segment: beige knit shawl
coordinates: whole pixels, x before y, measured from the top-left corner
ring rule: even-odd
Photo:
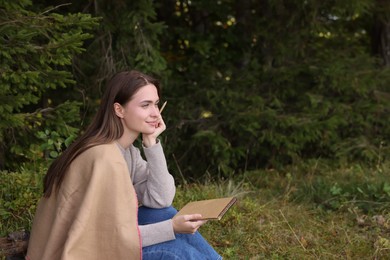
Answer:
[[[126,162],[115,142],[110,144],[102,145],[91,148],[79,155],[72,163],[58,193],[54,193],[48,198],[42,198],[39,203],[33,223],[27,255],[31,260],[56,260],[62,259],[67,260],[72,259],[81,260],[141,259],[142,250],[137,221],[137,203],[136,194],[131,181]]]

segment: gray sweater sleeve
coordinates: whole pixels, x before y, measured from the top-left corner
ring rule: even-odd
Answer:
[[[140,225],[139,227],[141,235],[142,241],[142,247],[144,247],[164,242],[175,239],[175,235],[173,230],[172,221],[171,219],[168,220],[152,224],[144,225]]]
[[[170,206],[172,204],[176,190],[173,176],[169,173],[163,149],[160,142],[150,147],[143,149],[146,158],[146,162],[142,157],[139,150],[133,146],[130,147],[131,161],[130,172],[133,184],[139,200],[142,205],[153,208],[161,208]]]

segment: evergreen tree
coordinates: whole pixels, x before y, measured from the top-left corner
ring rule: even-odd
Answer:
[[[304,159],[327,158],[334,160],[358,160],[366,163],[381,162],[389,153],[390,127],[388,123],[390,74],[388,70],[389,18],[390,8],[386,1],[368,0],[357,1],[241,0],[206,1],[168,0],[162,3],[149,0],[117,1],[98,0],[90,2],[75,1],[56,10],[56,17],[87,17],[76,13],[83,12],[103,18],[92,39],[86,42],[86,51],[77,55],[72,64],[78,90],[84,94],[84,114],[92,115],[99,102],[104,81],[118,70],[136,68],[148,73],[160,75],[163,80],[163,98],[170,100],[164,114],[168,129],[163,135],[168,161],[173,172],[177,169],[187,176],[196,177],[209,172],[225,175],[259,167],[278,167]],[[41,82],[53,82],[47,73],[37,79],[36,88],[44,91],[45,95],[37,95],[38,99],[17,109],[12,107],[13,114],[46,115],[35,108],[48,108],[48,104],[35,104],[49,99],[54,103],[64,103],[76,90],[71,88],[62,89],[61,95],[53,96],[49,86]],[[52,134],[64,137],[72,134],[54,131],[44,132],[46,121],[37,117],[32,121],[43,124],[29,133],[50,140]],[[53,32],[43,30],[43,35],[31,37],[39,47],[53,37],[46,35]],[[63,64],[43,63],[57,71],[66,71],[70,63]],[[2,127],[4,136],[18,128]],[[75,23],[76,28],[87,29],[87,23]],[[71,116],[61,124],[73,125]],[[68,84],[55,81],[56,94],[59,86]],[[71,80],[71,74],[61,75],[62,79]],[[34,15],[52,16],[54,11]],[[55,0],[49,2],[60,6],[61,0]],[[42,6],[48,5],[49,1],[39,0]],[[20,125],[26,126],[26,116]],[[15,155],[18,146],[13,144]],[[73,129],[73,137],[78,129]]]
[[[77,13],[64,15],[59,13],[60,8],[52,7],[39,11],[34,11],[30,0],[17,0],[13,1],[1,0],[0,5],[0,99],[0,167],[9,169],[18,166],[24,162],[39,161],[48,157],[56,157],[63,147],[67,143],[77,134],[78,128],[71,124],[79,120],[79,106],[78,102],[62,100],[60,104],[54,104],[52,98],[46,93],[62,88],[68,88],[75,83],[71,71],[72,58],[83,51],[83,41],[92,36],[85,31],[91,29],[97,24],[97,20],[89,15]]]

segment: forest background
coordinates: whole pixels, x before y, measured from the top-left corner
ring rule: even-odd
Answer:
[[[138,0],[53,1],[0,0],[0,109],[1,235],[18,228],[28,229],[41,191],[41,179],[48,165],[81,133],[96,111],[106,82],[115,72],[127,69],[137,69],[155,76],[162,81],[162,101],[169,101],[163,115],[168,128],[161,137],[170,170],[179,185],[177,207],[190,200],[235,194],[242,200],[228,219],[205,230],[216,247],[220,247],[225,258],[254,257],[319,257],[326,247],[328,255],[347,257],[351,256],[378,257],[390,252],[390,174],[388,161],[390,153],[390,2],[382,0],[297,1],[276,0],[164,1]],[[290,204],[288,211],[303,215],[301,207],[307,207],[321,215],[330,211],[346,225],[357,227],[356,240],[347,235],[343,244],[327,238],[333,246],[344,245],[334,250],[321,239],[320,228],[297,234],[289,218],[280,210]],[[283,241],[273,228],[264,234],[264,229],[281,222],[287,224]],[[245,229],[233,234],[225,230],[237,222]],[[359,237],[363,228],[369,229],[368,237]],[[280,220],[273,223],[275,210]],[[212,236],[217,231],[220,239]]]

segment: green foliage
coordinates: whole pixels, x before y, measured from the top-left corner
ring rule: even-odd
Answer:
[[[25,230],[30,230],[33,217],[35,213],[37,203],[42,194],[42,190],[43,168],[38,172],[24,171],[20,173],[8,172],[0,172],[0,216],[2,220],[0,223],[0,236],[6,236],[8,233],[24,229]]]
[[[320,157],[338,160],[358,160],[373,164],[381,163],[389,154],[389,91],[390,73],[370,51],[371,29],[366,25],[375,22],[369,17],[377,8],[372,0],[358,2],[344,1],[331,2],[317,1],[263,1],[259,2],[245,1],[238,4],[234,1],[200,2],[177,1],[170,6],[165,5],[158,8],[169,30],[168,38],[161,39],[163,49],[168,61],[168,68],[172,72],[166,95],[175,102],[172,110],[167,109],[167,124],[173,126],[167,134],[170,153],[174,153],[182,172],[190,176],[200,176],[207,172],[217,172],[225,176],[260,167],[282,167],[300,160]],[[167,16],[174,11],[176,15]]]
[[[11,91],[11,83],[25,90],[12,95],[21,98],[13,102],[5,95],[0,111],[10,111],[4,114],[3,136],[10,136],[18,156],[10,155],[8,162],[17,164],[29,158],[24,145],[18,146],[15,140],[29,139],[40,147],[37,132],[47,130],[57,132],[63,140],[78,133],[76,105],[68,104],[74,114],[63,120],[58,129],[43,124],[48,122],[37,117],[41,107],[45,109],[68,100],[82,101],[82,125],[88,124],[100,101],[102,86],[108,77],[118,70],[134,68],[159,76],[163,82],[163,99],[170,101],[163,115],[168,128],[162,137],[170,168],[183,176],[198,178],[206,174],[227,177],[258,168],[281,168],[304,159],[328,158],[337,161],[357,161],[379,166],[390,154],[389,97],[390,75],[385,56],[377,50],[386,48],[380,40],[386,31],[375,29],[388,24],[389,5],[372,0],[356,1],[290,1],[278,0],[254,1],[167,1],[162,4],[150,0],[116,1],[99,0],[92,3],[75,1],[71,4],[34,13],[43,17],[27,23],[8,23],[0,32],[11,30],[13,43],[26,41],[25,45],[12,44],[13,48],[2,47],[9,63],[24,68],[34,61],[44,62],[35,66],[37,70],[29,69],[3,72],[6,83],[2,83],[1,91]],[[30,8],[41,9],[61,1],[40,1],[40,5],[29,6],[29,1],[3,4],[8,10],[20,10],[19,20],[31,13]],[[101,16],[100,26],[90,30],[95,20],[89,16]],[[71,56],[73,73],[77,82],[75,88],[68,88],[73,83],[70,71]],[[28,122],[41,123],[40,127],[25,128]],[[86,29],[93,33],[93,38],[87,40]],[[10,60],[12,51],[21,57]],[[2,17],[12,17],[12,11]],[[12,114],[12,120],[4,118]],[[64,118],[64,113],[56,118]]]
[[[324,175],[320,170],[314,173],[316,177],[309,182],[303,184],[300,190],[294,194],[294,198],[299,201],[308,201],[316,203],[319,207],[328,210],[349,210],[362,212],[366,214],[371,214],[377,212],[385,212],[390,206],[390,191],[389,172],[385,165],[375,170],[369,169],[357,165],[348,169],[336,169],[332,173]]]
[[[158,75],[162,75],[166,67],[166,62],[162,56],[159,49],[160,43],[159,39],[162,35],[165,28],[163,22],[158,22],[152,0],[125,1],[118,1],[114,2],[106,0],[100,0],[90,3],[75,1],[72,3],[73,11],[86,10],[90,9],[90,13],[103,19],[100,25],[94,33],[94,39],[88,44],[86,52],[75,58],[74,63],[78,69],[75,74],[83,90],[91,97],[95,99],[99,99],[102,93],[100,86],[117,71],[129,69],[137,69],[147,73]],[[92,106],[97,106],[93,102]]]
[[[11,5],[8,1],[0,1],[0,54],[1,58],[0,81],[0,141],[1,145],[0,152],[0,167],[13,169],[21,163],[31,161],[38,154],[36,150],[31,151],[30,147],[40,145],[40,141],[37,137],[37,132],[46,130],[58,132],[63,138],[76,135],[78,129],[70,125],[79,120],[79,102],[69,102],[63,99],[58,103],[54,103],[52,98],[47,96],[48,92],[63,88],[68,88],[75,83],[70,71],[73,55],[83,52],[83,41],[93,36],[85,32],[96,25],[97,20],[89,15],[80,13],[63,15],[53,11],[55,8],[34,12],[30,1],[13,1]]]
[[[37,149],[39,150],[48,153],[48,156],[46,156],[54,159],[57,158],[64,148],[68,147],[76,137],[75,135],[72,135],[65,139],[57,132],[53,131],[51,132],[48,130],[43,131],[39,131],[37,137],[43,141],[45,142]]]

